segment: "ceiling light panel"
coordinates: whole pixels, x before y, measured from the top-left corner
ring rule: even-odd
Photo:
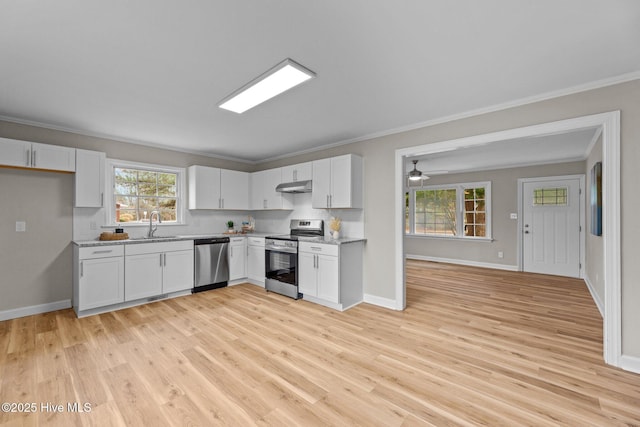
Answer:
[[[252,81],[221,101],[218,107],[240,114],[310,79],[316,77],[314,73],[301,65],[290,59],[286,59],[274,67]]]

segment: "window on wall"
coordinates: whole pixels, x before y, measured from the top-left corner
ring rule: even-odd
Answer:
[[[140,164],[118,161],[110,161],[110,178],[113,190],[109,211],[110,223],[135,225],[140,224],[148,224],[152,211],[158,211],[163,223],[171,223],[178,224],[183,222],[183,203],[182,199],[184,170],[179,168],[165,167],[157,165]]]
[[[491,238],[490,221],[490,182],[482,182],[478,183],[466,183],[437,186],[427,186],[419,188],[410,188],[405,195],[405,233],[420,236],[437,236],[457,238],[486,239]]]

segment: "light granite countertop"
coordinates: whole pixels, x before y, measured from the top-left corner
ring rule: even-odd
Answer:
[[[87,247],[111,245],[140,244],[155,242],[164,242],[190,240],[219,237],[266,237],[272,235],[280,235],[283,233],[254,232],[243,234],[239,233],[235,234],[213,233],[209,234],[179,235],[167,237],[159,236],[155,238],[135,238],[122,240],[108,241],[92,240],[76,241],[72,243],[80,247]],[[366,242],[365,238],[355,238],[343,237],[338,239],[334,239],[330,237],[324,237],[320,239],[315,237],[306,237],[300,236],[298,241],[312,242],[338,245],[359,242]]]

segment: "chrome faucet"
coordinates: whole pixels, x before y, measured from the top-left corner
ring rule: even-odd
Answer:
[[[153,210],[150,214],[149,218],[150,224],[148,233],[147,238],[152,238],[154,233],[157,229],[157,224],[154,225],[153,218],[155,214],[158,223],[162,223],[162,221],[158,210]]]

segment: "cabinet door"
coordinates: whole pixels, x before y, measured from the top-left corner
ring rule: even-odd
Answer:
[[[82,260],[80,263],[79,295],[78,308],[80,311],[124,302],[124,256],[116,257]]]
[[[249,279],[256,280],[254,281],[264,282],[265,278],[265,248],[260,246],[251,246],[251,244],[248,248],[247,268],[248,272],[247,275]]]
[[[318,296],[317,287],[317,278],[316,259],[317,255],[315,254],[303,252],[298,252],[298,269],[299,292],[304,295],[316,297]]]
[[[222,169],[221,172],[221,197],[221,209],[245,210],[249,210],[249,174],[245,172]]]
[[[250,210],[265,210],[266,200],[264,196],[264,176],[266,175],[266,171],[258,171],[250,174]]]
[[[236,280],[247,277],[246,272],[246,258],[245,239],[241,237],[242,241],[234,241],[232,240],[229,246],[229,280]]]
[[[29,142],[4,138],[0,138],[0,164],[8,166],[26,167],[30,167],[31,163],[30,149],[31,143]]]
[[[331,158],[331,189],[330,208],[347,208],[351,207],[352,195],[351,193],[352,189],[352,169],[351,156],[348,155]]]
[[[312,207],[315,208],[329,208],[329,197],[331,193],[331,159],[321,159],[313,162],[313,170]]]
[[[125,256],[125,300],[129,301],[162,294],[162,266],[163,260],[162,253],[150,253],[152,254],[129,255]]]
[[[220,169],[201,166],[190,166],[188,169],[188,205],[189,209],[221,209],[220,184]]]
[[[32,167],[41,169],[75,172],[75,149],[71,148],[46,144],[32,143]]]
[[[164,255],[163,286],[162,293],[168,293],[191,289],[194,285],[194,254],[193,250],[182,250],[184,251],[166,252]]]
[[[312,162],[307,162],[303,163],[282,167],[282,182],[292,182],[310,180],[312,179]]]
[[[75,193],[75,207],[104,207],[104,172],[106,156],[105,153],[86,150],[76,149],[76,156]]]
[[[318,273],[317,284],[317,297],[331,302],[338,303],[340,302],[339,286],[339,268],[338,257],[323,255],[315,255],[318,257],[317,262],[317,269]]]
[[[282,194],[276,191],[276,187],[282,182],[281,168],[264,171],[264,183],[263,192],[265,200],[266,200],[265,209],[282,209]]]

